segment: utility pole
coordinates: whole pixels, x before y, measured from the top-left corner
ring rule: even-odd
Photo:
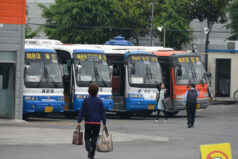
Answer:
[[[153,24],[154,10],[154,5],[157,3],[153,2],[149,4],[153,5],[152,6],[152,10],[151,21],[151,31],[150,38],[151,46],[153,46]]]

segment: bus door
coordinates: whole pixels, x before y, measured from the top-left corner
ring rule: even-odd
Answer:
[[[167,90],[166,95],[169,96],[170,96],[171,88],[172,84],[171,86],[171,79],[172,81],[170,70],[171,72],[171,67],[169,63],[160,63],[162,70],[163,82],[165,86],[165,87]]]
[[[118,57],[112,56],[107,56],[107,58],[109,62],[109,64],[113,66],[112,77],[112,92],[114,105],[113,107],[113,111],[121,111],[126,110],[125,105],[124,99],[125,91],[125,68],[123,60],[123,57],[116,56]]]
[[[72,107],[70,103],[71,103],[70,100],[70,96],[71,92],[70,88],[71,78],[71,57],[69,53],[65,51],[60,50],[56,50],[58,58],[58,59],[61,69],[63,76],[63,82],[64,92],[65,106],[65,110],[69,110],[73,108],[70,107]]]

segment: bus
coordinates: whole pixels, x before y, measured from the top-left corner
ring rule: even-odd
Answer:
[[[210,101],[209,94],[210,96],[207,76],[210,75],[205,70],[201,60],[201,56],[195,53],[184,51],[179,51],[172,50],[168,51],[152,51],[158,58],[158,60],[161,66],[163,78],[163,82],[167,88],[167,92],[172,102],[172,108],[164,112],[171,116],[175,115],[181,110],[187,109],[182,102],[185,94],[188,89],[190,84],[193,83],[196,85],[196,89],[200,91],[200,95],[197,101],[197,109],[207,108]]]
[[[98,83],[99,87],[98,97],[103,100],[105,111],[111,111],[113,106],[112,92],[110,72],[110,68],[107,63],[107,59],[103,51],[92,47],[88,47],[87,45],[52,45],[51,47],[55,50],[58,56],[59,63],[60,63],[63,74],[64,91],[65,103],[65,108],[64,113],[66,117],[71,118],[77,116],[79,111],[80,111],[83,100],[88,96],[88,86],[92,83]]]
[[[112,92],[114,104],[112,111],[117,113],[120,117],[127,118],[134,114],[142,116],[150,115],[153,111],[157,109],[157,102],[156,98],[159,92],[157,88],[162,81],[161,71],[159,63],[157,58],[154,54],[144,51],[140,51],[139,47],[112,46],[100,46],[101,50],[102,48],[107,57],[108,64],[113,67],[112,76]]]
[[[25,119],[32,114],[43,113],[43,114],[55,112],[63,112],[65,105],[63,93],[63,83],[62,76],[56,53],[53,49],[47,47],[43,47],[34,45],[29,45],[25,44],[25,51],[24,81],[23,96],[23,118]]]

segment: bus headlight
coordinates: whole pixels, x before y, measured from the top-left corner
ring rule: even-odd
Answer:
[[[79,99],[83,99],[85,97],[82,95],[76,95],[76,98]]]
[[[208,93],[204,93],[203,95],[204,97],[208,97]]]
[[[64,99],[64,97],[58,97],[59,102],[60,101],[63,101]]]
[[[31,100],[31,97],[27,96],[29,97],[25,97],[25,100]]]
[[[112,99],[112,96],[107,96],[106,100],[107,99]]]

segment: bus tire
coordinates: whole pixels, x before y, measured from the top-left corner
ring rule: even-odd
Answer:
[[[234,93],[233,97],[235,102],[237,102],[238,100],[238,91],[237,89]]]
[[[23,114],[23,120],[27,120],[29,118],[30,114]]]
[[[163,111],[164,115],[167,115],[167,117],[172,117],[176,115],[179,111],[169,112],[164,111],[164,113]]]
[[[78,112],[66,112],[68,111],[64,112],[64,116],[68,119],[73,119],[77,117],[78,116]]]
[[[119,118],[124,119],[130,119],[133,114],[133,112],[117,112],[117,116],[118,114]]]
[[[150,117],[152,115],[153,111],[142,111],[144,112],[140,111],[142,112],[136,112],[136,116],[143,117]]]

